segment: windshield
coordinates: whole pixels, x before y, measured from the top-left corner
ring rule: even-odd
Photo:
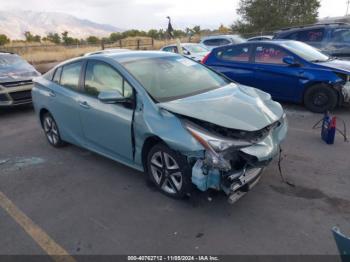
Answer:
[[[329,60],[330,58],[313,47],[304,43],[295,41],[291,41],[289,42],[285,42],[281,45],[284,47],[302,58],[310,62],[325,62]]]
[[[186,49],[192,53],[202,53],[210,51],[206,48],[200,45],[188,45],[183,47],[187,48]]]
[[[204,66],[187,58],[180,56],[161,56],[163,57],[149,58],[124,62],[123,65],[143,86],[152,97],[154,99],[158,102],[164,102],[182,98],[193,95],[209,91],[226,85],[230,82],[216,73],[208,69]]]
[[[17,56],[12,54],[0,54],[0,67],[6,67],[11,66],[17,64],[21,64],[25,63],[24,60]]]

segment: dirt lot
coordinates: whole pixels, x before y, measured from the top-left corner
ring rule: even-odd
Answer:
[[[319,138],[319,130],[311,130],[312,125],[322,116],[303,111],[302,106],[286,105],[290,126],[288,137],[283,146],[285,157],[282,165],[284,173],[297,187],[293,188],[281,182],[276,161],[267,168],[261,181],[252,191],[234,205],[229,205],[223,194],[210,194],[211,202],[207,194],[196,192],[190,200],[178,201],[167,198],[145,182],[144,175],[127,167],[74,146],[68,146],[61,149],[54,149],[47,143],[31,108],[0,109],[0,192],[12,201],[13,205],[45,232],[48,236],[70,254],[277,254],[338,254],[330,229],[337,224],[346,234],[350,234],[350,143],[344,143],[339,135],[334,146],[325,145]],[[44,250],[34,240],[37,236],[31,231],[25,231],[16,221],[16,211],[10,215],[0,206],[0,254],[45,254]],[[350,125],[350,108],[335,111]]]

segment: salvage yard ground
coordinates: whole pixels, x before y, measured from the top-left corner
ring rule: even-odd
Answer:
[[[0,192],[12,201],[13,205],[34,223],[58,245],[71,254],[260,254],[338,254],[330,229],[337,224],[346,234],[350,234],[350,143],[345,143],[339,135],[334,146],[328,146],[320,140],[319,130],[311,130],[312,125],[322,116],[307,112],[301,106],[285,105],[290,125],[289,133],[284,145],[283,173],[296,187],[291,187],[281,182],[276,160],[265,170],[262,180],[249,194],[233,205],[228,204],[223,194],[206,194],[195,191],[191,199],[179,201],[168,198],[157,192],[146,182],[143,174],[120,164],[74,146],[69,146],[56,150],[47,143],[32,108],[0,109]],[[16,214],[11,215],[0,207],[0,254],[45,254],[44,250],[35,242],[36,237],[26,231],[14,221]],[[350,108],[337,109],[336,113],[350,125]]]

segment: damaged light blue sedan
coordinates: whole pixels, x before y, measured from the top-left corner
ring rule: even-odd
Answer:
[[[61,64],[36,80],[32,92],[34,106],[48,141],[53,147],[59,147],[68,142],[88,149],[148,174],[149,179],[166,195],[179,198],[189,194],[193,184],[201,191],[210,189],[222,190],[228,195],[231,202],[235,202],[257,183],[263,170],[278,153],[279,145],[287,134],[287,121],[281,105],[271,100],[270,95],[253,88],[235,84],[221,75],[194,61],[176,54],[160,52],[139,52],[103,53],[74,59]]]

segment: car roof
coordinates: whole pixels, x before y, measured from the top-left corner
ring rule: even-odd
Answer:
[[[241,36],[237,34],[234,34],[230,35],[215,35],[202,37],[201,41],[208,40],[208,39],[223,38],[230,38],[239,36],[239,37]]]
[[[178,54],[173,53],[169,52],[155,51],[131,51],[127,52],[123,52],[119,53],[117,52],[113,52],[101,54],[99,54],[93,57],[102,57],[111,58],[120,63],[130,62],[132,61],[150,58],[164,57],[179,56]]]
[[[319,28],[326,27],[332,27],[343,26],[350,27],[350,25],[349,23],[337,22],[332,22],[328,23],[319,23],[306,25],[290,27],[284,28],[280,30],[277,31],[277,33],[281,33],[289,31],[297,31],[305,29]]]
[[[201,45],[199,43],[180,43],[181,46],[186,46]],[[163,47],[162,48],[162,49],[168,47],[177,46],[177,45],[175,42],[174,44],[170,44]]]
[[[117,52],[127,52],[131,50],[129,49],[116,48],[114,49],[107,49],[95,51],[93,52],[85,53],[84,56],[88,56],[100,54],[106,53]]]

